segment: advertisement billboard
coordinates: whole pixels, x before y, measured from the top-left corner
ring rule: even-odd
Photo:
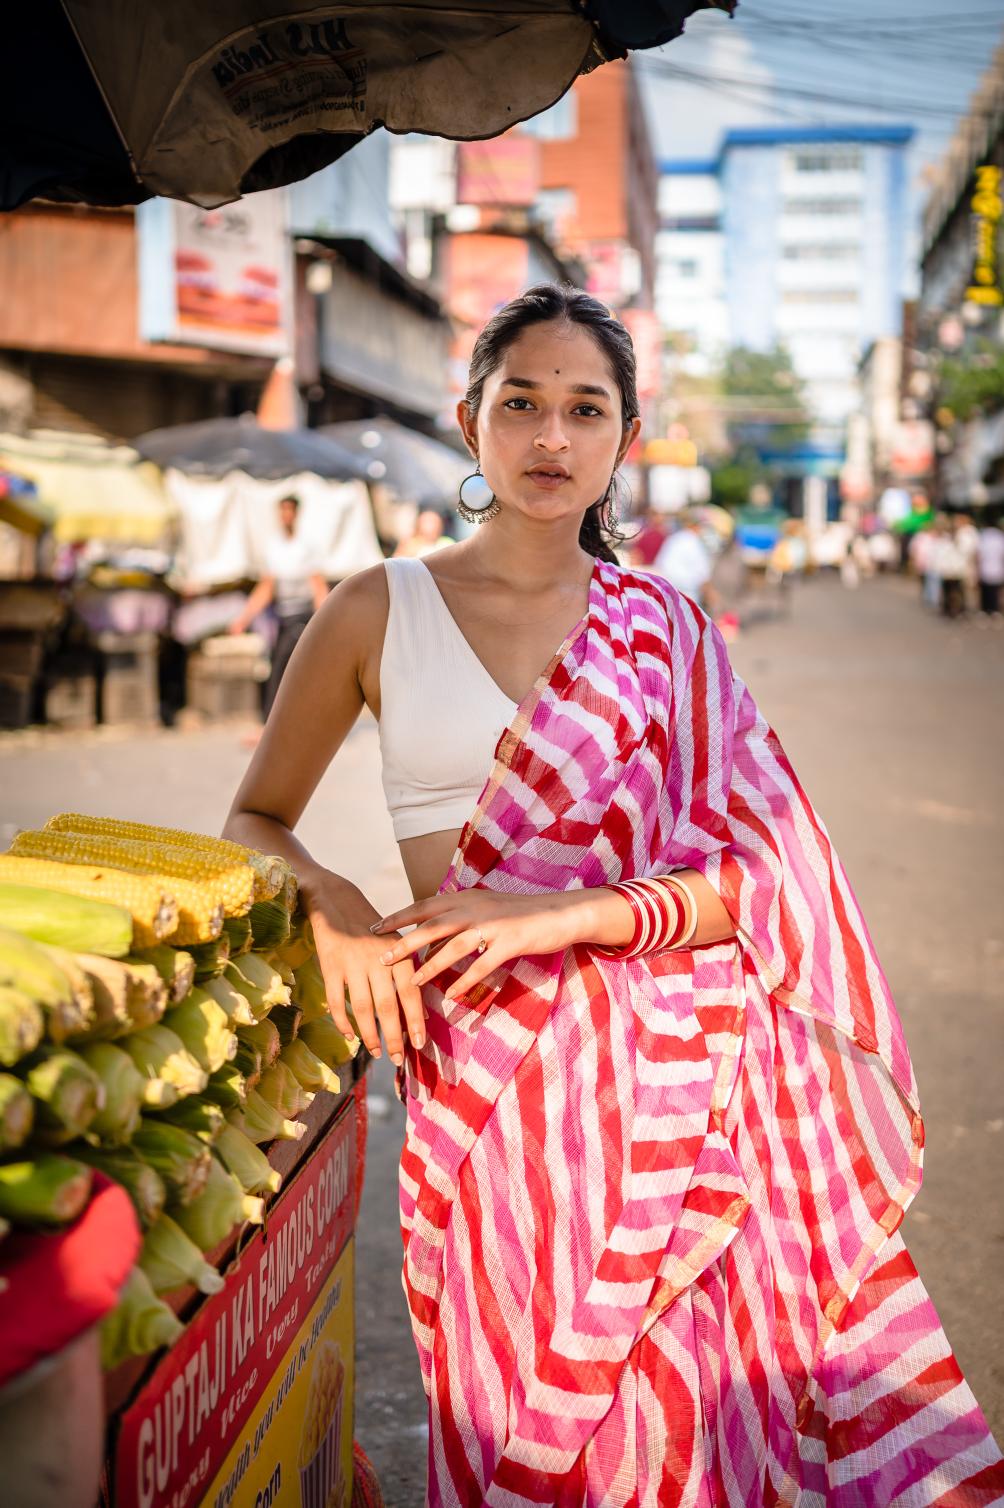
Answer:
[[[260,356],[279,357],[290,349],[292,325],[292,251],[287,226],[285,190],[274,190],[248,196],[234,203],[210,210],[172,200],[154,199],[137,207],[140,283],[140,333],[145,340],[192,344]]]

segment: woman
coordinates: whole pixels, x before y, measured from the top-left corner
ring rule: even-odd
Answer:
[[[459,422],[494,496],[477,535],[424,561],[395,561],[339,585],[305,633],[227,825],[228,835],[293,859],[307,900],[336,1024],[350,1035],[343,985],[364,1043],[378,1054],[380,1027],[409,1110],[400,1178],[406,1288],[430,1406],[429,1504],[695,1505],[987,1503],[1004,1492],[999,1455],[895,1229],[920,1182],[922,1131],[911,1068],[893,1005],[847,881],[775,737],[730,669],[720,635],[692,604],[654,576],[620,569],[609,546],[611,478],[639,429],[632,349],[624,327],[588,295],[542,285],[500,310],[478,338]],[[365,702],[379,719],[386,791],[415,903],[385,919],[291,835],[307,799]],[[674,874],[644,893],[621,882]]]

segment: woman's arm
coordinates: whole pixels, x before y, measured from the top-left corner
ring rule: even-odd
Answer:
[[[378,1021],[393,1060],[403,1058],[402,1009],[410,1036],[419,1046],[424,1039],[424,1011],[410,961],[391,971],[378,962],[386,944],[375,939],[369,928],[379,915],[355,884],[326,868],[294,835],[295,828],[320,779],[363,708],[362,670],[369,656],[379,652],[386,621],[387,587],[382,565],[343,581],[330,593],[305,630],[291,658],[263,734],[227,817],[223,835],[243,844],[286,857],[296,872],[312,927],[334,1022],[348,1037],[354,1035],[343,1001],[347,990],[360,1035],[370,1051],[380,1056]]]
[[[625,947],[631,940],[635,918],[629,902],[615,890],[606,887],[538,895],[507,895],[476,887],[413,903],[382,920],[378,932],[387,939],[382,955],[383,965],[392,969],[424,946],[442,944],[427,956],[413,978],[419,986],[459,960],[474,954],[470,967],[445,992],[451,998],[465,993],[500,965],[516,957],[560,951],[578,943],[609,948]],[[680,870],[679,877],[690,887],[698,905],[698,925],[689,947],[725,941],[736,935],[732,920],[714,888],[695,870]],[[400,928],[415,925],[415,931],[399,941],[393,938]],[[485,948],[476,952],[483,938]]]
[[[274,598],[275,586],[274,577],[264,575],[253,589],[235,618],[229,623],[228,632],[235,635],[243,633],[256,616],[267,608]]]

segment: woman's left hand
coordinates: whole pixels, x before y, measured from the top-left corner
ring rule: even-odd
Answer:
[[[420,900],[382,919],[372,930],[378,935],[411,926],[416,929],[392,945],[380,960],[390,968],[430,944],[443,944],[417,968],[413,981],[419,987],[459,960],[473,954],[471,965],[444,993],[450,1000],[466,993],[503,964],[517,957],[557,952],[589,937],[592,908],[589,891],[580,890],[539,895],[506,895],[476,888]]]

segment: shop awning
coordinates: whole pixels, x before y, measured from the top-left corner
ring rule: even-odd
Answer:
[[[0,464],[32,480],[59,541],[100,540],[122,544],[155,545],[163,543],[170,533],[175,512],[162,486],[158,468],[142,461],[131,447],[110,445],[98,438],[37,430],[26,437],[0,433]]]
[[[489,138],[551,106],[578,76],[631,49],[656,46],[679,34],[691,13],[711,7],[731,11],[736,0],[474,0],[463,6],[416,0],[407,4],[278,0],[253,5],[247,0],[38,0],[5,12],[0,81],[9,115],[19,128],[0,141],[0,206],[11,208],[39,194],[106,204],[137,203],[155,193],[213,207],[255,190],[297,181],[336,159],[379,126],[464,140]]]

